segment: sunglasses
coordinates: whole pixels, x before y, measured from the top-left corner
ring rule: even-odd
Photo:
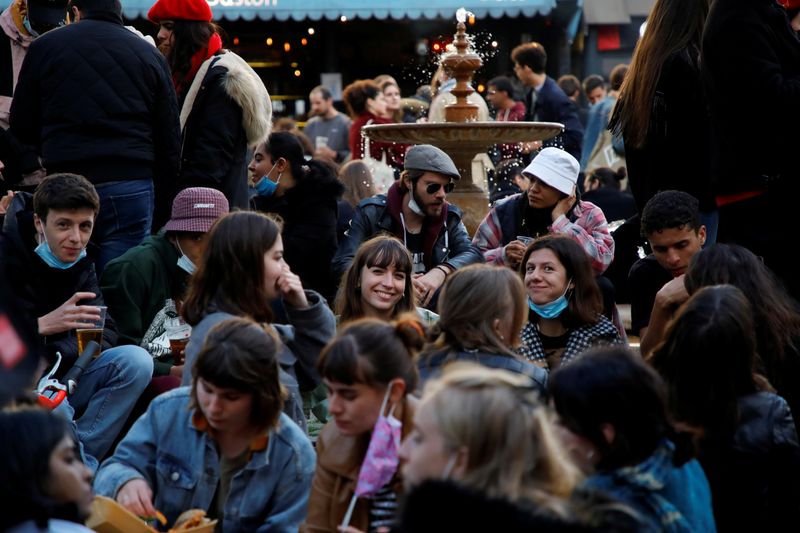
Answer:
[[[453,182],[450,182],[445,185],[443,185],[436,183],[432,183],[427,185],[425,191],[426,189],[427,194],[432,195],[437,193],[441,187],[444,187],[444,192],[447,194],[451,193],[454,189],[455,185]]]

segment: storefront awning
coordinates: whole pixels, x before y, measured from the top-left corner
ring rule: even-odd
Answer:
[[[492,17],[492,18],[526,16],[545,15],[555,8],[557,0],[341,0],[207,0],[216,19],[275,20],[335,20],[345,17],[349,19],[418,19],[455,18],[455,13],[458,8],[463,7],[474,13],[477,18]],[[128,18],[145,17],[155,0],[122,0],[124,15]]]

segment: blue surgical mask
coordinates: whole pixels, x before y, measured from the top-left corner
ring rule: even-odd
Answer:
[[[42,234],[43,241],[35,248],[35,252],[49,267],[64,270],[71,268],[73,266],[86,256],[86,252],[85,247],[81,252],[76,260],[72,262],[65,262],[60,260],[51,250],[44,234]]]
[[[269,176],[274,169],[277,163],[275,163],[268,173],[255,185],[256,189],[259,195],[265,197],[270,197],[274,194],[277,189],[279,183],[283,173],[279,173],[277,180],[273,182],[269,177]]]
[[[179,243],[178,243],[176,239],[176,243],[180,252],[181,252],[181,257],[178,259],[177,264],[180,268],[186,272],[191,275],[195,273],[196,269],[196,265],[183,253]]]
[[[23,18],[23,25],[30,35],[30,36],[35,38],[39,36],[39,33],[33,29],[30,23],[30,21],[27,15]]]
[[[528,297],[529,308],[542,318],[547,319],[553,319],[558,317],[568,306],[568,301],[566,294],[569,290],[570,280],[567,285],[563,294],[558,298],[550,302],[540,305],[535,303]]]

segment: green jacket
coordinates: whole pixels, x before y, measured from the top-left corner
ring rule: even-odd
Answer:
[[[120,344],[128,344],[141,345],[144,336],[156,316],[164,307],[166,300],[170,298],[178,299],[182,296],[189,275],[176,265],[180,255],[176,247],[172,245],[163,233],[147,238],[139,245],[107,264],[100,280],[100,287],[110,314],[116,319]],[[167,375],[171,364],[156,359],[155,364],[154,375]]]

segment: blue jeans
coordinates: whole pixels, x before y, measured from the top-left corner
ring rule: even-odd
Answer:
[[[84,454],[92,457],[87,459],[87,465],[103,459],[116,439],[141,394],[147,386],[152,376],[153,362],[149,353],[141,347],[130,345],[125,345],[104,350],[99,357],[92,361],[80,379],[75,393],[68,398],[69,405],[77,415],[75,422],[77,427],[76,433],[83,446]]]
[[[150,233],[154,208],[154,192],[152,180],[133,180],[103,183],[95,185],[100,199],[100,211],[97,218],[91,240],[99,249],[99,256],[95,261],[98,279],[106,264],[142,242]]]

